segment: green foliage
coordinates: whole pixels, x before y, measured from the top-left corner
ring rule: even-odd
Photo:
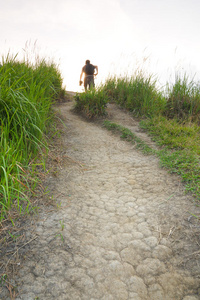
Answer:
[[[103,88],[107,94],[110,101],[114,101],[123,107],[134,113],[134,115],[150,117],[158,115],[164,115],[171,119],[175,118],[181,121],[192,121],[200,122],[200,84],[193,81],[194,80],[189,81],[189,79],[186,75],[182,78],[181,76],[176,76],[175,83],[170,85],[167,85],[166,96],[156,88],[156,80],[153,80],[153,76],[146,76],[141,72],[134,74],[131,78],[125,77],[121,78],[111,77],[106,80]]]
[[[166,102],[164,98],[161,93],[157,91],[156,85],[156,81],[153,81],[152,75],[147,78],[141,73],[136,74],[130,78],[118,78],[114,77],[113,79],[109,78],[105,83],[104,88],[108,95],[109,99],[113,100],[121,106],[126,108],[130,111],[137,115],[150,116],[161,113],[164,110]]]
[[[186,190],[192,192],[194,196],[196,196],[199,201],[200,199],[200,173],[199,156],[196,155],[193,151],[189,151],[184,149],[180,150],[170,151],[165,149],[163,150],[158,152],[158,156],[160,157],[161,165],[161,166],[165,167],[169,169],[171,173],[175,173],[181,176],[184,183],[186,187]]]
[[[175,82],[172,86],[168,86],[168,92],[167,90],[168,95],[166,108],[165,113],[166,116],[170,118],[176,118],[180,120],[187,120],[189,119],[193,121],[197,121],[200,122],[200,85],[196,83],[192,80],[191,82],[185,74],[184,79],[177,75]]]
[[[13,58],[7,57],[0,68],[0,129],[1,131],[0,142],[0,219],[6,214],[7,210],[13,206],[21,211],[24,203],[26,202],[25,208],[29,208],[29,196],[31,189],[30,179],[33,168],[33,162],[39,153],[43,154],[46,147],[44,140],[44,132],[46,131],[50,121],[50,111],[52,103],[58,96],[62,88],[62,80],[59,72],[53,63],[46,63],[45,60],[39,61],[33,66],[24,61],[20,62]]]
[[[117,78],[115,77],[108,77],[104,85],[103,86],[103,90],[106,92],[108,99],[109,102],[115,102],[117,98],[117,91],[116,86]]]
[[[168,119],[165,117],[161,116],[141,121],[140,125],[144,129],[148,130],[148,132],[152,135],[154,140],[164,149],[158,152],[157,153],[161,161],[161,165],[168,168],[172,173],[176,173],[181,176],[186,186],[186,189],[196,195],[200,199],[200,132],[200,127],[195,123],[187,122],[181,123],[175,119]]]
[[[93,89],[84,93],[79,94],[77,93],[75,97],[76,102],[75,106],[75,110],[79,112],[81,112],[89,119],[100,116],[104,116],[106,113],[106,106],[108,101],[108,97],[103,89],[99,88],[100,89]]]
[[[156,142],[161,146],[165,145],[170,149],[187,149],[193,151],[198,155],[200,155],[200,127],[195,123],[187,122],[181,123],[174,119],[168,119],[162,115],[158,117],[153,117],[150,119],[143,120],[140,124],[142,128],[146,129],[153,137]]]

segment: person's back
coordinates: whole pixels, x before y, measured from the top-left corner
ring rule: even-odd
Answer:
[[[90,64],[86,64],[84,67],[84,73],[88,76],[94,75],[95,66],[93,66],[93,65],[89,63]]]

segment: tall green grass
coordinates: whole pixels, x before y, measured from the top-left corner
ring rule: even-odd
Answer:
[[[179,120],[186,121],[190,120],[192,121],[196,121],[200,124],[200,83],[196,83],[194,80],[190,80],[188,76],[185,73],[184,78],[177,74],[174,84],[168,85],[167,92],[166,106],[165,115],[169,118],[175,118]]]
[[[77,111],[82,111],[89,118],[101,115],[105,115],[106,111],[106,104],[110,101],[114,101],[123,107],[131,111],[136,115],[144,115],[149,116],[160,113],[160,112],[165,110],[166,101],[161,92],[158,91],[156,87],[156,82],[153,78],[153,76],[145,77],[141,72],[137,72],[134,76],[130,78],[126,77],[122,78],[123,77],[118,78],[115,76],[108,78],[105,83],[98,88],[91,91],[85,93],[77,94],[75,98],[76,102],[75,107]]]
[[[11,57],[2,58],[2,64],[0,68],[0,131],[1,129],[0,143],[0,219],[4,217],[10,208],[15,208],[20,211],[28,208],[32,185],[30,180],[33,167],[33,162],[37,157],[39,153],[42,155],[46,148],[44,136],[50,122],[52,102],[58,97],[62,89],[62,77],[54,62],[48,63],[44,60],[37,61],[35,65],[25,61],[18,61],[16,57]]]
[[[89,91],[80,94],[77,93],[75,97],[76,102],[75,105],[75,111],[83,113],[88,119],[90,119],[99,116],[104,116],[106,113],[106,107],[108,100],[107,94],[106,93],[102,87],[100,87],[96,89],[87,90]]]
[[[122,77],[118,78],[114,76],[107,79],[104,85],[104,89],[108,96],[110,101],[114,101],[123,107],[124,107],[135,114],[133,115],[150,117],[158,115],[162,115],[172,119],[173,118],[182,122],[185,121],[200,122],[200,83],[190,79],[186,74],[183,77],[177,73],[174,83],[165,85],[167,86],[165,93],[157,88],[157,82],[152,75],[145,76],[142,71],[136,73],[131,77]]]
[[[138,72],[130,78],[126,77],[122,78],[118,78],[114,77],[107,80],[104,85],[104,88],[107,93],[110,100],[113,100],[121,106],[124,107],[136,115],[151,116],[159,113],[164,111],[166,103],[165,99],[161,92],[157,89],[156,85],[156,81],[152,75],[145,77],[142,72]]]

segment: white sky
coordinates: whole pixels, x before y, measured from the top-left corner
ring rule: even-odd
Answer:
[[[13,54],[19,53],[19,57],[25,54],[24,48],[30,57],[38,54],[42,57],[51,58],[58,64],[63,76],[65,86],[67,90],[79,91],[79,79],[82,67],[87,59],[99,67],[99,74],[96,81],[97,85],[110,74],[132,74],[136,69],[140,68],[157,76],[161,85],[173,80],[175,72],[187,72],[189,76],[196,74],[195,80],[200,81],[200,36],[199,32],[200,26],[200,0],[194,0],[33,0],[0,0],[0,24],[1,28],[0,41],[0,55],[6,55],[9,51]]]

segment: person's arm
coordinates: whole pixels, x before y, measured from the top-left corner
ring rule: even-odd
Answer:
[[[96,73],[94,74],[95,76],[98,75],[98,66],[94,66],[96,70]]]
[[[83,72],[84,74],[83,68],[82,71],[80,75],[80,82],[82,80]]]
[[[83,67],[82,70],[82,71],[80,75],[79,85],[81,86],[83,82],[82,83],[82,78],[84,71]]]

